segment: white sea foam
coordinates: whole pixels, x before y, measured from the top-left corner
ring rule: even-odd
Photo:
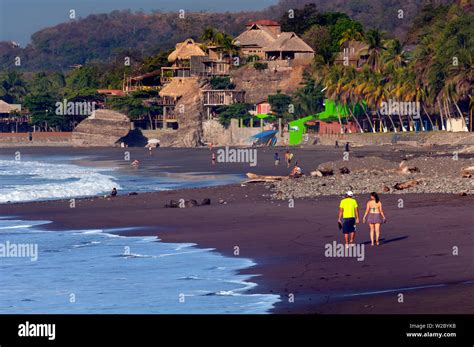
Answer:
[[[113,177],[105,174],[100,169],[83,167],[69,164],[49,163],[33,161],[0,160],[0,203],[70,198],[82,196],[92,196],[111,191],[113,187],[120,189],[120,186],[115,182]]]

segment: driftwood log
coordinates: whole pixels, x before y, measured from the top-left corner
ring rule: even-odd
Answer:
[[[399,183],[395,184],[393,188],[397,190],[402,190],[406,189],[411,188],[420,184],[420,181],[414,180],[410,180],[402,183]]]
[[[275,176],[263,175],[259,175],[252,173],[247,173],[246,175],[249,179],[244,182],[244,183],[248,183],[267,182],[271,182],[283,180],[289,178],[289,176]]]

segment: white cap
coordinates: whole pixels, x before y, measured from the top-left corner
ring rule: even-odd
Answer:
[[[350,197],[352,197],[354,195],[352,191],[347,191],[346,195]]]

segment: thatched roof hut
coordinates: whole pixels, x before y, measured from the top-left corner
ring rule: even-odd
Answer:
[[[2,100],[0,100],[0,114],[8,114],[15,111],[21,111],[21,105],[17,104],[9,104],[6,102]]]
[[[176,49],[168,57],[168,62],[174,62],[177,60],[189,60],[193,56],[206,56],[206,54],[201,48],[193,39],[189,38],[183,42],[176,44]]]
[[[279,36],[274,42],[264,48],[264,52],[295,52],[310,53],[314,53],[314,50],[305,42],[300,38],[293,32],[282,32]]]
[[[267,47],[277,39],[277,35],[271,30],[265,26],[261,25],[255,23],[248,27],[246,31],[245,31],[236,38],[235,41],[241,47],[261,47],[259,48]]]
[[[188,93],[192,93],[198,80],[198,78],[191,77],[183,78],[176,77],[171,79],[171,82],[164,86],[158,94],[162,97],[171,97],[176,99]]]

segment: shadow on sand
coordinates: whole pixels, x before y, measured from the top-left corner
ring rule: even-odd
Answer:
[[[389,243],[403,240],[409,237],[407,236],[401,236],[403,237],[399,237],[391,239],[379,238],[381,245]],[[371,244],[371,241],[365,241],[367,242],[363,242],[360,244],[367,245]]]

